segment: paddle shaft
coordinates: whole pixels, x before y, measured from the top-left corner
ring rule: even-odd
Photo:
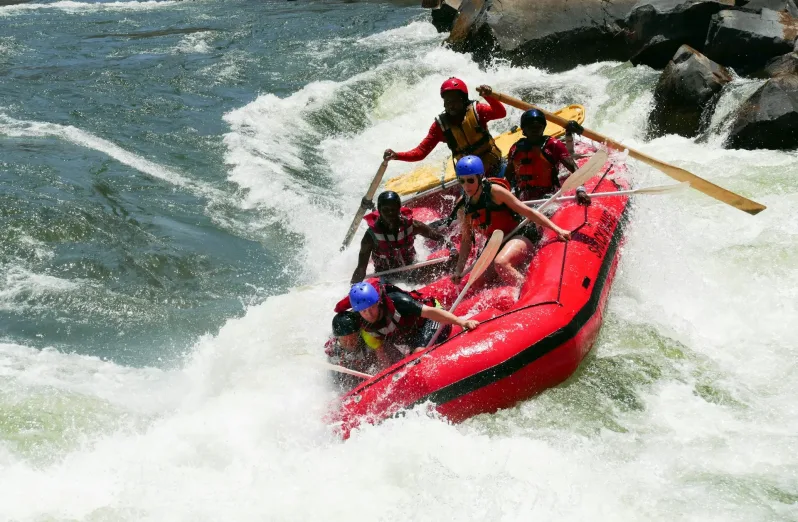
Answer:
[[[443,263],[449,261],[451,257],[446,257],[442,258],[438,258],[422,262],[409,265],[371,274],[367,274],[364,279],[379,277],[391,274],[403,272],[434,265]]]
[[[445,183],[415,194],[402,201],[402,204],[405,206],[414,201],[424,197],[452,187],[458,183],[456,179]]]
[[[344,239],[341,249],[341,251],[345,250],[349,245],[359,225],[360,221],[368,209],[361,201],[361,204],[357,211]],[[371,201],[382,180],[388,165],[388,160],[383,160],[368,189],[364,200]]]
[[[665,194],[683,188],[683,184],[676,184],[661,186],[649,187],[611,192],[606,192],[591,194],[590,199],[616,196],[643,194],[647,194],[658,195]],[[528,206],[538,205],[549,200],[547,199],[525,200],[523,203]],[[557,202],[575,201],[578,197],[574,196],[564,196],[557,198]]]
[[[312,363],[318,366],[326,368],[330,370],[345,374],[350,375],[364,379],[369,379],[374,376],[369,374],[350,369],[343,366],[333,364],[313,359],[311,359]]]
[[[609,147],[620,151],[628,150],[629,155],[661,171],[670,177],[679,181],[690,181],[691,187],[713,198],[753,215],[757,214],[767,207],[761,204],[729,191],[693,174],[686,170],[656,159],[634,149],[625,146],[614,140],[584,127],[582,135],[594,141],[605,144]],[[522,110],[527,110],[535,108],[542,111],[547,119],[563,127],[568,124],[566,119],[541,109],[533,105],[516,98],[494,91],[492,95],[497,100]]]

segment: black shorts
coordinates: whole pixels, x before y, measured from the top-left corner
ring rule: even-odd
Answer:
[[[534,244],[538,243],[542,237],[542,232],[539,226],[533,223],[528,223],[519,231],[518,236],[521,237],[525,237],[531,241]]]
[[[433,337],[440,324],[438,322],[427,319],[419,330],[415,337],[414,343],[414,347],[425,347]],[[448,338],[451,332],[451,325],[445,325],[437,339],[436,343],[442,342]]]

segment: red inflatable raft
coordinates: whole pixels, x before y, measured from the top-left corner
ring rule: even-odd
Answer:
[[[337,411],[333,416],[345,438],[362,422],[376,423],[409,408],[429,402],[441,414],[453,422],[459,422],[475,415],[509,407],[565,380],[572,375],[593,345],[601,326],[603,313],[619,258],[629,199],[623,196],[595,198],[589,208],[566,202],[550,217],[556,224],[572,232],[572,241],[565,243],[557,240],[552,231],[546,230],[526,273],[526,280],[516,301],[513,294],[518,291],[507,287],[484,290],[465,300],[453,311],[457,315],[472,315],[482,324],[473,332],[463,332],[456,327],[449,339],[422,352],[410,356],[362,383],[342,397]],[[609,163],[585,187],[592,193],[626,190],[629,185],[622,175],[626,167]],[[414,212],[426,221],[450,208],[453,198],[442,198],[439,194],[413,201]],[[447,277],[421,290],[450,302],[457,291]]]

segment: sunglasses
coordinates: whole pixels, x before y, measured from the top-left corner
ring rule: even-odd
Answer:
[[[478,178],[476,177],[470,177],[466,178],[464,177],[460,177],[459,176],[458,181],[461,185],[466,183],[471,184],[473,184],[477,182]]]

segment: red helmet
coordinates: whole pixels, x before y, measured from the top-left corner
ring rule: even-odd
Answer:
[[[468,96],[468,90],[466,85],[463,81],[455,77],[451,77],[444,82],[441,86],[440,90],[441,98],[445,92],[450,91],[459,91]]]

